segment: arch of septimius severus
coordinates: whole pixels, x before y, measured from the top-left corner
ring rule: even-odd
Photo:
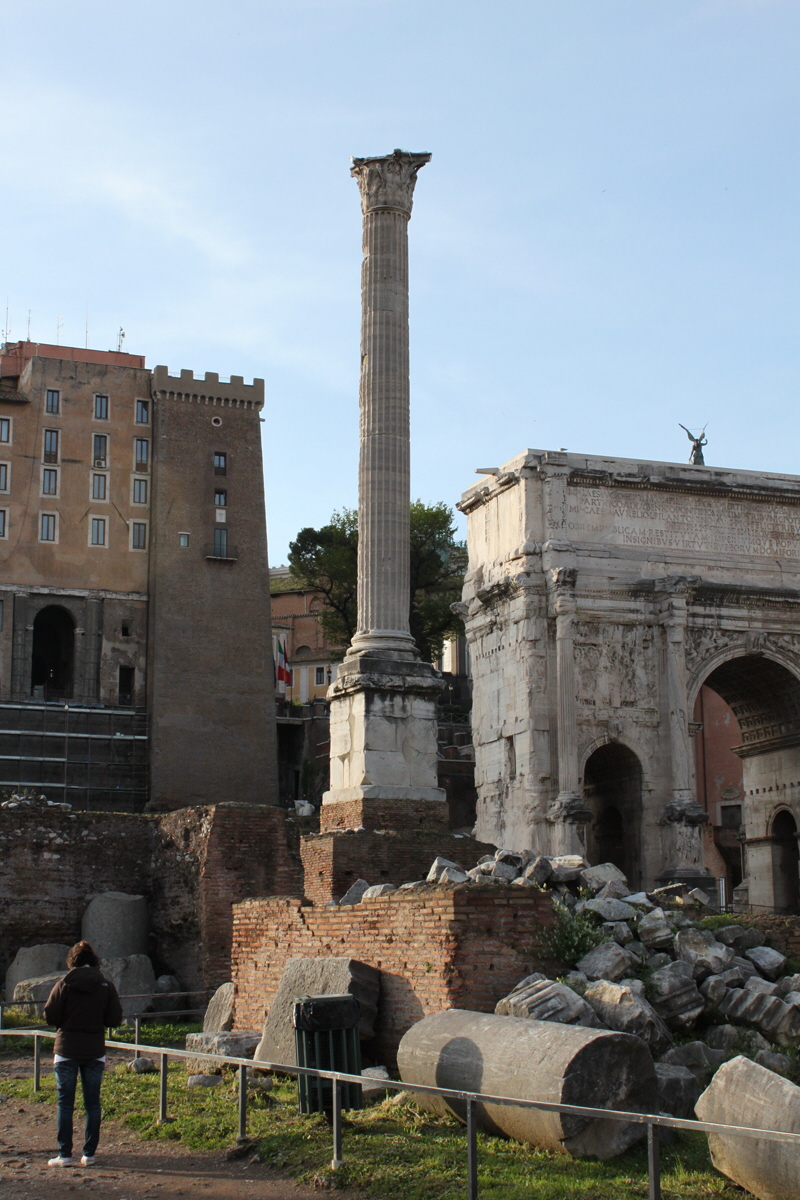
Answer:
[[[585,849],[595,861],[616,861],[634,888],[684,878],[709,888],[722,878],[743,904],[786,911],[798,911],[798,827],[800,823],[800,477],[532,450],[481,476],[458,505],[468,516],[469,567],[462,606],[470,648],[474,683],[473,726],[479,796],[477,834],[483,840],[552,853]]]

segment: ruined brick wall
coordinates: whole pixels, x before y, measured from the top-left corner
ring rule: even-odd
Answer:
[[[184,808],[161,815],[67,813],[54,809],[0,809],[0,980],[19,947],[45,942],[71,943],[79,939],[81,918],[90,897],[108,889],[147,896],[152,938],[152,955],[156,969],[174,972],[187,988],[215,987],[230,978],[231,904],[248,896],[302,891],[302,869],[297,846],[297,826],[281,809],[226,803],[211,807]]]
[[[763,930],[767,937],[769,944],[788,957],[800,960],[800,916],[763,915],[755,917],[747,917],[748,922]]]
[[[376,1030],[376,1053],[393,1065],[400,1039],[410,1026],[425,1015],[458,1005],[486,1012],[523,977],[538,969],[552,971],[555,965],[546,958],[541,936],[554,920],[549,893],[499,887],[480,889],[465,886],[453,890],[432,886],[424,891],[390,894],[345,909],[312,907],[288,897],[244,901],[234,906],[232,965],[236,988],[235,1028],[260,1029],[287,960],[294,956],[347,955],[381,969],[381,989]]]
[[[474,866],[484,854],[494,854],[495,847],[441,831],[378,831],[359,829],[306,835],[301,841],[301,852],[305,875],[305,896],[315,904],[325,904],[332,899],[339,900],[357,879],[362,878],[372,885],[390,882],[397,886],[404,882],[425,879],[434,859],[441,855],[461,864],[466,868]]]
[[[19,947],[49,942],[71,943],[79,939],[82,914],[91,895],[110,890],[139,893],[150,866],[151,834],[148,819],[134,814],[68,813],[44,806],[34,808],[0,809],[0,981]]]

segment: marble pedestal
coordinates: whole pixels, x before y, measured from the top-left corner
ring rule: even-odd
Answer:
[[[331,689],[330,754],[330,790],[324,794],[320,819],[321,830],[364,827],[402,829],[436,826],[447,829],[448,812],[444,790],[437,786],[437,700],[444,681],[430,665],[414,660],[364,654],[346,658]]]

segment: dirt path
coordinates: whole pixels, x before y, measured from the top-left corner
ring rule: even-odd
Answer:
[[[203,1197],[207,1200],[313,1200],[323,1193],[285,1180],[257,1160],[251,1152],[240,1160],[228,1161],[223,1152],[191,1152],[179,1143],[142,1140],[119,1122],[104,1121],[100,1148],[94,1168],[49,1168],[46,1161],[56,1153],[54,1105],[45,1106],[4,1096],[0,1103],[0,1195],[3,1200],[74,1200],[81,1192],[112,1200],[175,1200],[179,1197]],[[7,1060],[0,1067],[0,1095],[3,1095],[3,1078],[30,1076],[30,1059],[17,1063]],[[83,1113],[79,1101],[76,1107],[76,1140],[79,1147]],[[341,1200],[357,1200],[353,1193],[336,1191]]]

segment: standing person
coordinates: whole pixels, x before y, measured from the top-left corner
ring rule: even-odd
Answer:
[[[72,1166],[73,1116],[77,1079],[80,1072],[85,1114],[85,1132],[81,1167],[94,1165],[101,1124],[100,1092],[105,1062],[105,1028],[118,1025],[122,1019],[122,1009],[116,988],[99,970],[100,960],[88,942],[82,941],[72,947],[67,956],[68,974],[55,985],[44,1008],[45,1021],[58,1029],[54,1050],[55,1073],[58,1099],[57,1124],[58,1156],[49,1160],[49,1166]]]

